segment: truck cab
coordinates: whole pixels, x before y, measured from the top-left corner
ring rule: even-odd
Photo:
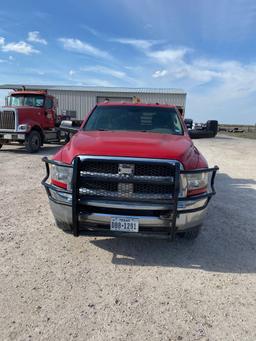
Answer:
[[[28,152],[37,152],[45,142],[59,141],[59,132],[56,128],[59,124],[57,116],[57,101],[54,97],[47,94],[47,91],[35,91],[23,90],[21,91],[13,91],[6,99],[6,105],[0,109],[0,146],[14,142],[24,143]]]

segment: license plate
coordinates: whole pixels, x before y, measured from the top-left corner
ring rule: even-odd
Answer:
[[[131,232],[139,232],[139,219],[132,218],[126,217],[119,217],[117,218],[113,217],[112,219],[111,217],[110,230],[112,231]]]

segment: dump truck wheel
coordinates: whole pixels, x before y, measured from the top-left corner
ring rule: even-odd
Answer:
[[[204,130],[189,130],[189,135],[191,138],[192,139],[209,138],[210,138],[214,137],[214,133],[212,131]]]
[[[29,134],[30,135],[26,136],[25,142],[25,146],[26,150],[30,153],[35,153],[39,151],[42,143],[41,138],[40,132],[36,130],[32,130]]]
[[[193,240],[197,238],[200,233],[201,229],[201,227],[199,226],[197,227],[195,227],[187,231],[185,231],[177,234],[182,238],[188,240]]]
[[[212,132],[212,137],[215,137],[217,135],[218,129],[218,121],[216,120],[209,120],[208,122],[207,120],[206,127],[207,125],[207,130],[210,132]]]

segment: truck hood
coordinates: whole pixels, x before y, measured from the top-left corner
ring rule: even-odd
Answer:
[[[185,169],[191,169],[196,168],[198,161],[199,153],[188,136],[182,135],[175,135],[154,133],[132,132],[118,132],[108,131],[88,132],[80,131],[75,135],[74,135],[70,142],[66,145],[55,155],[54,159],[69,164],[71,164],[74,158],[79,155],[107,156],[145,158],[171,159],[180,161],[183,165]]]
[[[5,109],[12,109],[18,113],[18,124],[30,124],[31,126],[36,125],[40,126],[40,117],[43,117],[45,111],[44,108],[39,107],[19,106],[6,106],[2,108]]]

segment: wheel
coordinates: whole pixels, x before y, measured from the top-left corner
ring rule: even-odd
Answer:
[[[71,233],[72,231],[72,226],[68,224],[61,221],[55,219],[56,224],[58,227],[59,228],[66,232],[67,232]]]
[[[42,141],[41,140],[41,136],[39,132],[35,130],[33,130],[26,136],[25,143],[25,147],[27,151],[31,153],[35,153],[38,152],[41,146]]]
[[[1,143],[0,145],[0,149],[1,149],[3,145]]]
[[[214,137],[214,133],[212,131],[204,130],[189,130],[189,135],[191,138],[192,139],[209,138],[210,138]]]
[[[217,135],[218,129],[218,121],[216,120],[210,120],[206,122],[207,130],[211,132],[212,132],[212,137],[215,137]]]
[[[189,240],[193,240],[197,238],[200,233],[201,229],[201,227],[199,226],[192,228],[186,231],[178,233],[179,236],[184,239]]]

